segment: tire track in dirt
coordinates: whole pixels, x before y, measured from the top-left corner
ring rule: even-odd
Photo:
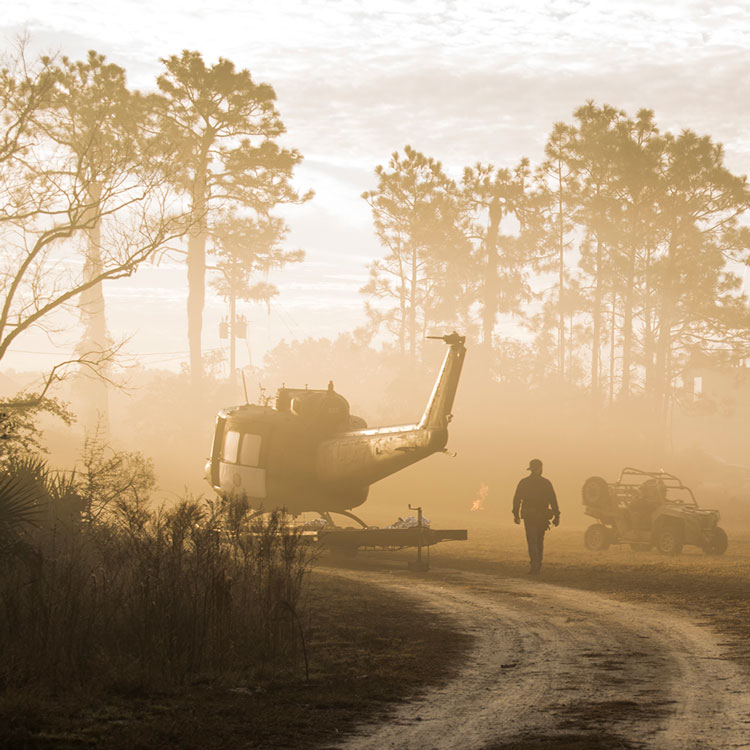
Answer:
[[[536,580],[500,579],[484,574],[441,570],[431,574],[430,580],[416,579],[407,574],[338,571],[334,574],[400,591],[414,598],[423,608],[452,618],[457,628],[471,633],[476,640],[464,666],[446,686],[427,691],[422,697],[398,707],[386,723],[364,726],[337,747],[349,750],[440,750],[497,748],[512,742],[588,737],[599,742],[603,733],[629,748],[716,750],[750,748],[750,682],[735,664],[723,658],[716,633],[672,610],[640,603],[624,602],[589,592],[541,583]]]

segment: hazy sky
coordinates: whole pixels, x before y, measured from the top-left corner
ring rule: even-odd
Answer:
[[[28,32],[34,46],[80,58],[93,48],[127,69],[131,86],[150,90],[161,67],[158,59],[188,49],[199,50],[210,64],[222,55],[274,87],[287,132],[285,143],[297,147],[306,158],[296,177],[301,189],[314,188],[317,197],[304,206],[287,210],[291,246],[306,249],[307,262],[274,278],[281,291],[269,318],[261,307],[246,308],[252,327],[250,344],[257,364],[263,351],[283,337],[332,336],[365,320],[358,290],[367,279],[366,264],[381,252],[372,232],[369,210],[359,194],[374,186],[373,169],[407,143],[440,160],[457,177],[464,166],[480,160],[508,167],[527,155],[536,163],[553,122],[570,119],[572,110],[589,99],[618,106],[633,114],[641,107],[654,108],[661,129],[691,128],[725,143],[728,167],[741,174],[750,172],[750,56],[750,2],[719,1],[555,0],[514,2],[376,2],[307,0],[195,2],[118,0],[32,0],[4,6],[1,30],[7,48],[19,33]],[[108,319],[114,335],[133,334],[131,351],[150,355],[145,360],[176,366],[187,350],[185,314],[186,282],[184,268],[175,262],[141,270],[132,281],[107,286]],[[204,348],[220,346],[216,325],[225,311],[221,299],[211,298],[206,306]],[[45,356],[19,354],[7,361],[8,366],[41,367]],[[45,351],[46,340],[31,338],[18,344],[25,351]]]

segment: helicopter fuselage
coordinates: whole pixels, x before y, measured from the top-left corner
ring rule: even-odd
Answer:
[[[365,502],[370,485],[444,448],[448,438],[448,424],[465,353],[464,338],[455,333],[441,338],[450,346],[423,417],[418,423],[390,427],[368,428],[362,418],[350,414],[348,402],[329,385],[328,390],[279,389],[274,407],[248,404],[225,409],[218,413],[211,457],[207,466],[207,479],[218,493],[233,496],[244,495],[252,508],[268,510],[283,508],[294,516],[303,512],[338,513],[349,511]]]

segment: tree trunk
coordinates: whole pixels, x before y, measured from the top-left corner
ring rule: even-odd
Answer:
[[[673,321],[675,292],[674,291],[676,252],[676,245],[675,236],[673,231],[669,242],[666,268],[662,296],[659,324],[659,335],[657,344],[655,368],[656,402],[657,416],[662,440],[666,438],[667,418],[669,409],[671,378],[671,330]]]
[[[645,376],[645,381],[644,386],[647,394],[653,396],[655,391],[654,378],[654,365],[656,345],[655,342],[655,323],[653,317],[653,313],[654,307],[651,300],[652,292],[652,287],[651,278],[647,272],[646,277],[644,293],[644,307],[643,312],[644,326],[643,341]],[[646,269],[650,269],[652,260],[652,251],[649,249],[646,254],[645,265]]]
[[[609,370],[609,392],[608,397],[610,408],[614,401],[615,368],[616,332],[616,314],[617,294],[613,290],[612,295],[611,320]]]
[[[484,296],[482,312],[482,344],[488,358],[492,347],[492,338],[495,324],[498,305],[498,266],[499,262],[497,248],[497,243],[499,226],[502,216],[502,209],[496,196],[489,205],[489,222],[485,239],[487,260],[485,269],[484,288]]]
[[[636,248],[631,248],[629,253],[627,274],[623,304],[623,343],[622,347],[623,355],[620,395],[622,399],[627,400],[630,395],[630,387],[633,338],[633,308],[636,258]]]
[[[417,287],[418,282],[417,273],[418,252],[416,248],[413,248],[411,258],[411,271],[409,305],[409,351],[411,363],[414,363],[416,356],[416,319]]]
[[[190,367],[192,382],[195,387],[201,383],[203,376],[202,353],[202,316],[205,300],[205,250],[207,237],[205,231],[190,235],[188,241],[187,273],[188,279],[188,298],[187,302],[188,324],[188,335],[190,354]]]
[[[202,347],[202,316],[205,300],[206,255],[207,231],[207,197],[206,192],[208,143],[204,143],[202,157],[194,179],[192,195],[192,212],[196,222],[188,237],[187,274],[188,280],[188,292],[187,307],[191,381],[194,388],[198,388],[203,378]]]
[[[399,279],[401,285],[399,291],[400,316],[399,325],[399,353],[402,360],[405,358],[406,344],[407,310],[407,295],[408,281],[403,264],[403,255],[399,255]]]
[[[562,167],[558,161],[558,231],[559,279],[558,302],[559,310],[558,333],[558,363],[560,382],[564,381],[565,373],[565,325],[564,302],[564,273],[565,269],[564,262],[564,227],[563,204],[563,190]]]
[[[597,236],[596,266],[595,270],[596,278],[595,294],[593,312],[593,333],[591,363],[591,386],[592,396],[596,399],[599,394],[600,343],[601,333],[602,302],[603,292],[602,269],[602,261],[603,249],[601,240]]]
[[[230,301],[230,323],[229,327],[230,337],[230,384],[233,393],[237,382],[236,375],[236,337],[235,333],[236,317],[236,301],[234,292],[230,290],[229,303]]]
[[[104,351],[112,343],[107,328],[105,303],[101,281],[81,293],[79,299],[79,308],[84,331],[76,353],[81,356],[91,353]],[[81,371],[81,393],[84,406],[81,421],[88,430],[98,430],[101,436],[106,438],[109,427],[108,394],[106,383],[102,379],[93,377],[87,371]],[[102,273],[100,221],[96,219],[94,224],[87,231],[87,243],[83,274],[84,281],[89,281]],[[93,217],[98,214],[101,197],[101,188],[95,184],[88,185],[89,213]],[[102,375],[107,375],[106,364],[102,369]]]

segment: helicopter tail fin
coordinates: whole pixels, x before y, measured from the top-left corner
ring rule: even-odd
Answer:
[[[442,336],[430,336],[426,338],[443,340],[450,348],[446,355],[442,366],[425,411],[419,424],[419,429],[441,429],[446,428],[452,417],[451,412],[466,352],[465,344],[465,337],[455,332]]]

